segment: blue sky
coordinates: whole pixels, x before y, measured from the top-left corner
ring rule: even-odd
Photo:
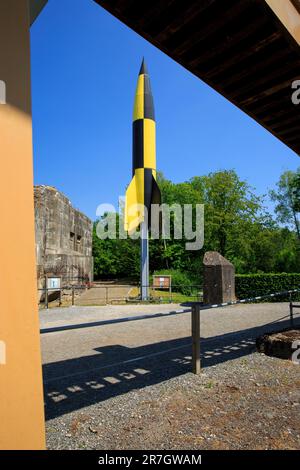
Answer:
[[[97,206],[102,203],[117,204],[118,196],[123,195],[131,177],[131,126],[133,102],[137,77],[142,57],[145,56],[150,75],[155,103],[157,126],[157,166],[167,178],[175,182],[185,181],[195,175],[201,175],[221,169],[235,169],[240,177],[256,188],[257,194],[264,194],[275,185],[281,173],[286,170],[295,170],[300,164],[299,157],[250,118],[197,78],[124,25],[91,0],[50,0],[31,30],[33,123],[35,184],[45,184],[55,186],[70,198],[74,205],[95,220]]]

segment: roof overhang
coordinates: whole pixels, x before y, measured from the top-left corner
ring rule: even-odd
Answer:
[[[32,25],[33,23],[41,12],[48,0],[30,0],[30,24]]]
[[[131,28],[220,93],[238,107],[249,115],[298,154],[300,154],[300,105],[292,104],[292,83],[300,78],[300,0],[154,0],[150,1],[132,0],[94,0]]]

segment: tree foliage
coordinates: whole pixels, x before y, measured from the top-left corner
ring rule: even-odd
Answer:
[[[286,171],[282,174],[278,183],[277,184],[277,190],[270,191],[271,198],[276,203],[275,210],[279,222],[295,229],[299,240],[300,238],[300,227],[297,213],[299,212],[300,208],[300,174],[298,169],[297,173],[290,171]]]
[[[173,269],[177,272],[184,272],[194,284],[201,284],[202,260],[205,252],[211,250],[218,251],[235,265],[237,273],[299,272],[300,263],[299,242],[299,230],[297,214],[300,203],[300,173],[285,172],[281,177],[275,190],[270,193],[275,204],[276,220],[265,210],[262,198],[257,196],[252,188],[232,170],[223,170],[203,176],[196,176],[184,183],[175,183],[165,178],[162,174],[158,174],[158,182],[161,190],[163,204],[192,204],[194,208],[199,204],[204,204],[205,224],[204,247],[198,251],[187,251],[185,246],[187,239],[173,239],[174,218],[171,218],[171,240],[150,240],[150,272]],[[95,223],[93,235],[93,253],[96,278],[126,278],[139,279],[139,259],[140,247],[139,240],[126,239],[100,240],[97,236]]]

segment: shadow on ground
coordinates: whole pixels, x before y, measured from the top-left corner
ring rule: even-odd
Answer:
[[[191,339],[187,337],[133,348],[117,345],[101,347],[95,349],[96,354],[47,364],[43,366],[46,419],[51,419],[59,416],[128,392],[131,390],[138,389],[164,381],[191,371]],[[201,363],[203,368],[241,357],[249,354],[255,350],[255,338],[267,331],[274,331],[289,327],[289,321],[282,322],[248,329],[213,337],[201,339]]]

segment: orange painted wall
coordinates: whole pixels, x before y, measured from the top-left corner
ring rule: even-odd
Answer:
[[[27,0],[0,1],[0,79],[6,83],[7,104],[0,104],[0,266],[0,339],[2,355],[0,359],[0,449],[43,449],[45,445],[40,345],[36,287],[32,159],[32,136],[30,82],[29,13]],[[4,344],[6,352],[6,364],[3,356]]]

